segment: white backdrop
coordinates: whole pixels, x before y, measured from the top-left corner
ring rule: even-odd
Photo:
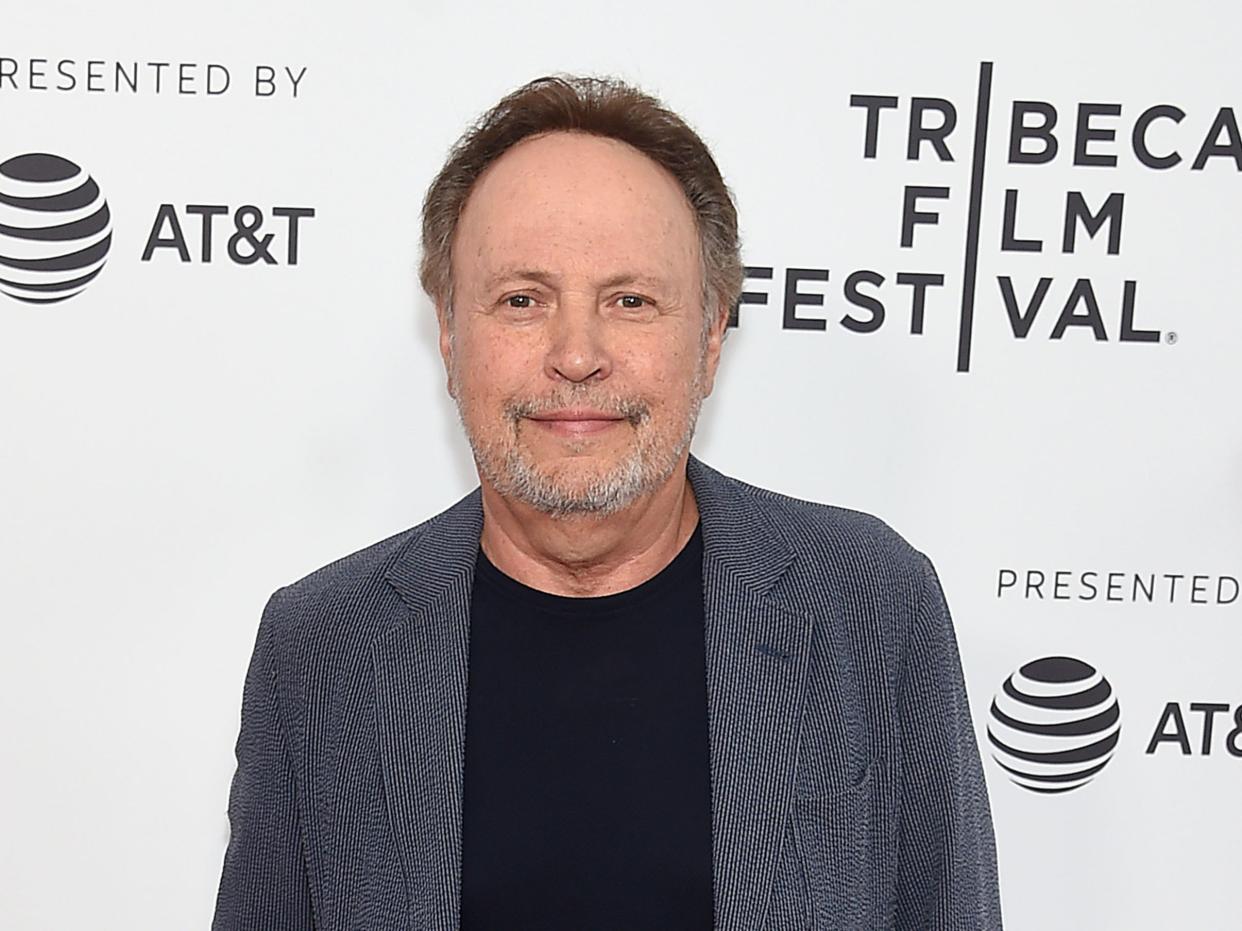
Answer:
[[[0,927],[182,930],[208,926],[227,833],[225,811],[243,677],[263,601],[276,586],[437,512],[475,484],[470,460],[442,385],[429,308],[415,281],[419,198],[459,131],[507,90],[551,70],[619,74],[660,95],[702,131],[739,200],[747,265],[773,269],[747,286],[768,301],[743,306],[694,448],[710,464],[760,485],[879,513],[937,562],[954,613],[995,815],[1007,928],[1223,931],[1241,926],[1235,890],[1239,821],[1242,604],[1227,580],[1242,577],[1242,319],[1235,301],[1242,146],[1230,108],[1241,105],[1237,5],[1096,3],[768,4],[708,10],[662,3],[581,4],[219,3],[191,10],[129,0],[106,5],[49,1],[5,7],[0,30],[0,159],[50,152],[95,178],[112,214],[107,264],[79,295],[41,306],[0,294],[0,559],[3,587]],[[1088,785],[1051,796],[1017,786],[990,756],[989,707],[1008,675],[1034,659],[1077,657],[1107,677],[1121,705],[1121,735],[1110,762]],[[993,63],[977,227],[977,280],[969,371],[957,371],[980,67]],[[1010,164],[1010,123],[1015,99],[1055,106],[1058,155],[1046,164]],[[1108,226],[1061,251],[1067,191],[1094,209],[1123,194],[1119,252],[1108,255]],[[907,158],[912,97],[947,99],[957,115],[944,162],[929,141]],[[240,264],[228,255],[236,211],[260,207],[275,263]],[[860,269],[885,277],[857,288],[885,304],[883,326],[860,334],[837,322],[876,316],[846,301],[846,278]],[[1015,337],[998,279],[1005,276],[1022,311],[1041,278],[1052,279],[1024,339]],[[906,186],[947,188],[914,204],[940,216],[900,246]],[[1173,106],[1141,136],[1153,155],[1181,154],[1172,168],[1145,167],[1131,142],[1136,119],[1153,105]],[[927,293],[923,334],[911,335],[911,287],[895,282],[898,272],[944,275]],[[1105,340],[1080,301],[1060,339],[1049,338],[1078,279],[1091,281]],[[168,243],[142,259],[163,203],[179,220],[188,262]],[[828,269],[801,282],[792,317],[827,320],[823,330],[785,327],[787,269]],[[874,158],[864,158],[866,112],[851,95],[892,95],[897,106],[879,111]],[[1073,164],[1080,103],[1121,106],[1087,115],[1083,155],[1116,155],[1116,166]],[[1045,241],[1040,253],[1001,248],[1007,189],[1015,190],[1014,238]],[[1125,281],[1135,281],[1131,331],[1157,331],[1156,342],[1121,341]],[[202,219],[189,206],[218,206],[210,262],[202,261]],[[296,266],[277,207],[302,208]],[[1215,703],[1211,740],[1193,703]],[[1158,592],[1133,601],[1135,575]],[[30,191],[0,177],[0,194]],[[21,252],[0,234],[0,257]]]

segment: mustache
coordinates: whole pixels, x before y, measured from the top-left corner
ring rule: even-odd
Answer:
[[[636,427],[646,421],[650,415],[650,405],[637,396],[603,393],[590,389],[569,388],[556,391],[548,395],[517,398],[512,398],[504,404],[505,415],[514,423],[524,418],[569,408],[585,407],[625,419]]]

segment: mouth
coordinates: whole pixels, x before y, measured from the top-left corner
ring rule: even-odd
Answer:
[[[583,408],[576,408],[551,411],[528,415],[527,419],[555,435],[570,437],[584,437],[602,433],[620,424],[628,422],[627,418],[615,413]]]

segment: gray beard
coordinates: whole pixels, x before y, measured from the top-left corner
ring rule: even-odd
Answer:
[[[691,386],[691,402],[679,436],[673,443],[661,448],[660,437],[644,430],[650,422],[649,406],[633,399],[617,398],[602,404],[594,397],[591,405],[623,415],[637,432],[638,442],[616,466],[576,488],[567,488],[524,456],[517,439],[519,425],[526,416],[543,411],[572,406],[578,395],[592,390],[573,387],[542,401],[510,402],[504,409],[513,440],[508,444],[488,444],[472,433],[462,410],[460,384],[455,364],[451,368],[450,377],[460,419],[480,473],[501,496],[522,502],[554,518],[581,516],[603,517],[618,512],[666,483],[691,444],[703,399],[702,388],[707,357],[703,354]]]

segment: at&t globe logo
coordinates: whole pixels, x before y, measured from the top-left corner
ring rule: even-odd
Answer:
[[[81,167],[60,156],[44,153],[18,155],[0,164],[0,293],[29,304],[52,304],[80,293],[103,270],[112,239],[109,208],[96,183]]]
[[[1120,733],[1120,708],[1110,683],[1092,665],[1072,657],[1052,656],[1030,662],[1008,677],[992,702],[987,729],[994,759],[1017,785],[1034,792],[1048,794],[1064,793],[1086,784],[1107,765],[1117,745]]]

